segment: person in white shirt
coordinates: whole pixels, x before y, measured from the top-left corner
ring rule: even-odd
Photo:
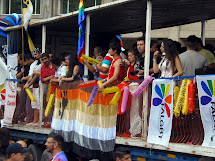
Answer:
[[[51,83],[58,83],[60,80],[61,79],[66,77],[66,73],[67,67],[62,64],[61,63],[60,59],[58,58],[54,58],[51,60],[52,64],[53,69],[54,67],[55,72],[55,76],[52,80],[51,78]]]
[[[39,77],[33,73],[37,70],[40,71],[41,67],[40,59],[41,53],[39,49],[36,49],[33,54],[35,61],[31,64],[30,68],[27,82],[24,86],[24,88],[30,88],[33,92],[32,91],[34,98],[35,96],[36,101],[35,102],[31,102],[31,105],[33,109],[34,113],[33,122],[32,122],[26,125],[37,126],[39,125],[39,113],[40,107],[39,84],[38,79]]]

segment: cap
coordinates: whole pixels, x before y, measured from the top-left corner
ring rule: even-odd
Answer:
[[[28,149],[27,148],[23,148],[21,144],[17,143],[13,143],[11,144],[7,147],[6,152],[7,156],[11,156],[12,153],[16,153],[14,154],[19,153],[24,153],[28,152]]]

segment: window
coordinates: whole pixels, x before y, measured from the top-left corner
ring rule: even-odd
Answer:
[[[70,12],[77,11],[79,8],[79,4],[80,0],[58,0],[58,13],[61,14],[65,14]],[[84,0],[84,8],[86,8],[94,6],[99,5],[101,4],[101,0]]]
[[[14,13],[21,14],[21,4],[22,0],[0,0],[0,14],[9,14]],[[33,7],[33,14],[40,14],[40,0],[31,0]]]

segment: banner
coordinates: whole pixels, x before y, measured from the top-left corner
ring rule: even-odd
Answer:
[[[0,85],[2,85],[5,81],[7,77],[8,71],[7,65],[5,63],[0,56],[0,71],[1,75],[0,80]]]
[[[202,146],[213,147],[215,147],[215,75],[210,75],[212,76],[196,76],[197,82],[198,92],[200,111],[201,117],[204,129],[204,140]]]
[[[17,82],[9,81],[7,81],[5,82],[6,90],[5,106],[4,117],[4,123],[11,124],[12,124],[12,121],[14,113],[16,106],[16,102],[17,86]]]
[[[8,54],[7,59],[7,64],[9,72],[8,77],[8,79],[16,79],[17,70],[18,68],[18,64],[17,60],[18,54],[17,53],[15,54]]]
[[[6,81],[5,84],[6,93],[5,102],[4,123],[11,124],[12,122],[14,111],[16,107],[16,102],[17,86],[17,82],[11,81]],[[17,69],[18,65],[17,58],[18,54],[11,54],[13,55],[8,55],[7,60],[7,64],[9,71],[8,79],[16,79]]]
[[[6,92],[4,84],[0,85],[0,106],[3,105],[5,105],[5,94]]]
[[[168,145],[170,138],[172,125],[173,109],[173,80],[165,79],[157,79],[153,81],[152,94],[151,108],[150,115],[149,123],[148,134],[147,142],[151,144],[159,144],[168,147]]]

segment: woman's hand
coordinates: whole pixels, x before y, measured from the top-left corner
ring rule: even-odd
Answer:
[[[98,92],[102,92],[102,91],[104,87],[103,85],[102,85],[98,87]]]
[[[159,55],[159,51],[155,51],[154,53],[154,57],[152,58],[157,59],[158,55]]]
[[[130,64],[130,62],[126,59],[124,59],[125,64],[129,66]]]

